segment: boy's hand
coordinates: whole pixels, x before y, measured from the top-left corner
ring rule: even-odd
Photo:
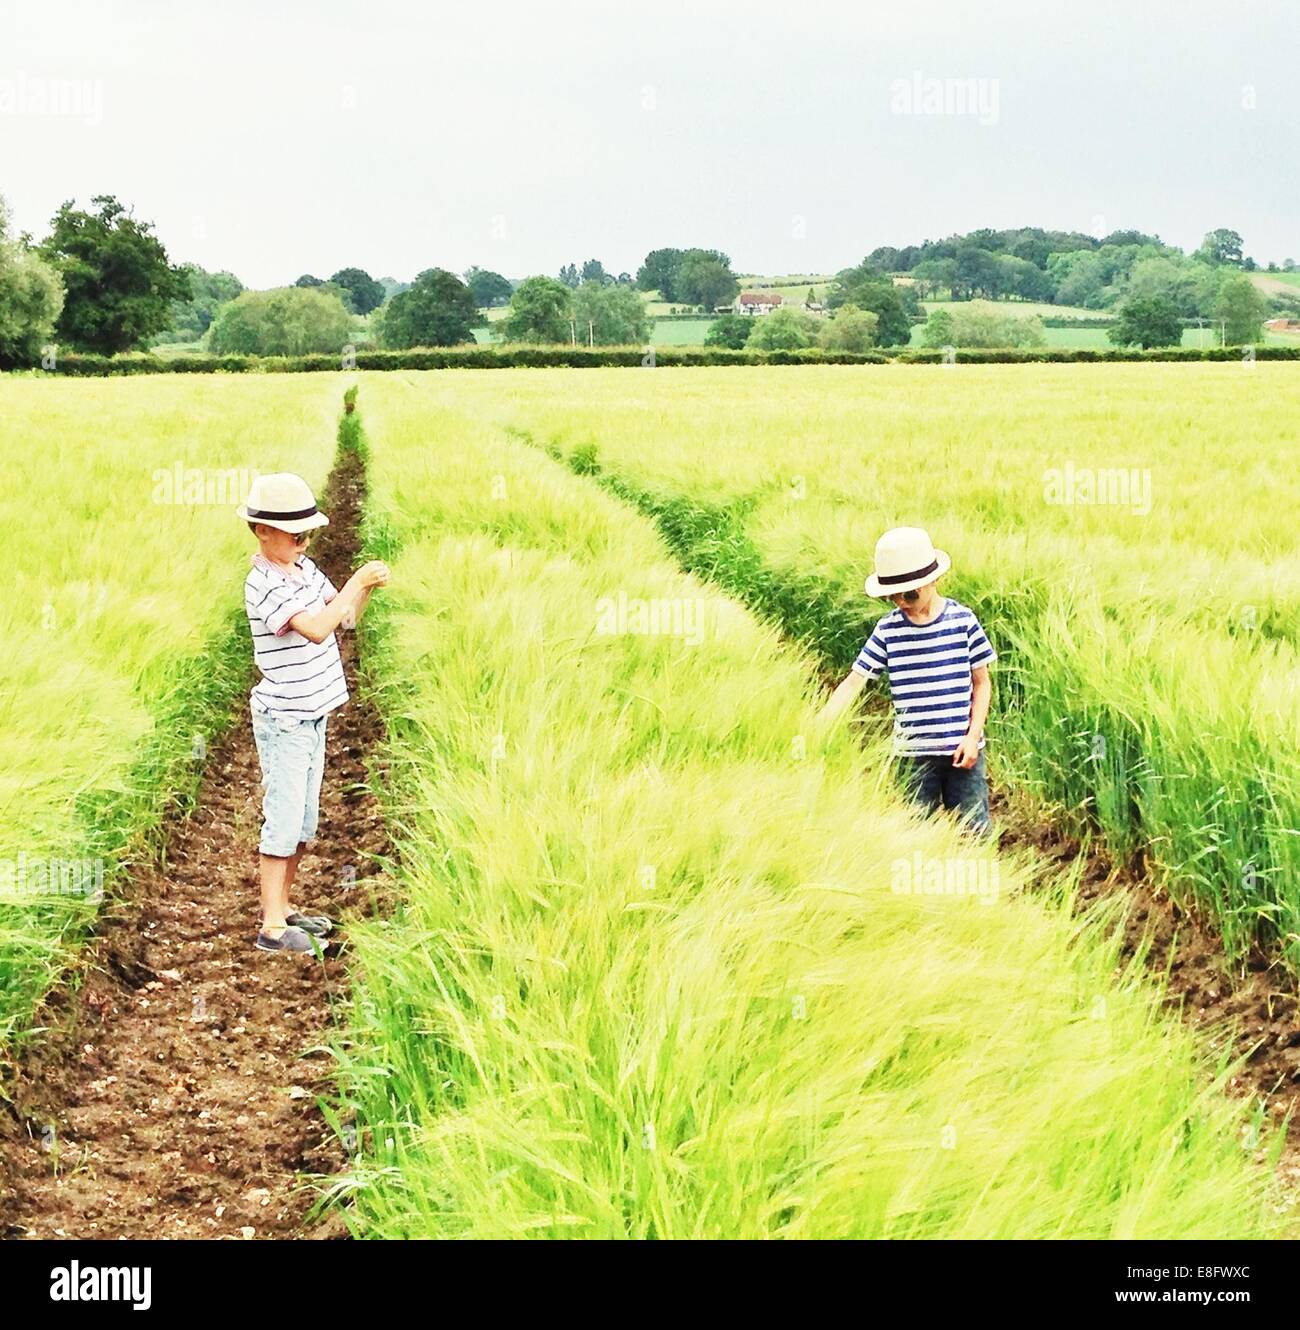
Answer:
[[[353,574],[353,578],[362,589],[368,589],[385,586],[389,579],[389,570],[386,564],[381,561],[375,560],[365,564]]]
[[[860,694],[866,682],[865,676],[855,671],[851,671],[837,687],[814,719],[815,731],[820,734],[826,734]]]
[[[952,766],[960,768],[972,768],[977,764],[979,753],[979,737],[969,732],[962,740],[953,755]]]

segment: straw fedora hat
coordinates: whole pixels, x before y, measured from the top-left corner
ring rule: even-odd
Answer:
[[[925,586],[949,570],[952,562],[946,552],[934,548],[927,532],[921,528],[901,527],[889,530],[878,541],[875,548],[875,570],[865,583],[866,593],[872,596],[885,597]]]
[[[255,476],[246,501],[237,508],[237,516],[251,522],[259,523],[294,534],[325,526],[329,519],[317,509],[315,498],[307,484],[297,475],[290,473],[275,473]]]

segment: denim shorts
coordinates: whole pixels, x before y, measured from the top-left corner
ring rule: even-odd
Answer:
[[[897,759],[905,789],[912,801],[928,811],[944,808],[953,811],[975,831],[987,834],[990,830],[989,796],[986,773],[985,751],[981,747],[976,765],[971,768],[960,768],[952,766],[952,756],[902,756]]]
[[[300,719],[266,711],[255,705],[251,708],[253,732],[262,772],[263,800],[263,822],[259,845],[261,854],[287,858],[296,852],[300,843],[312,841],[316,834],[325,754],[326,718]]]

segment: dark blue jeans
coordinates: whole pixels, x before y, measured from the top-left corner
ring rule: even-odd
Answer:
[[[990,831],[989,799],[986,772],[985,752],[982,748],[974,768],[954,768],[951,756],[899,756],[898,760],[904,786],[913,802],[929,811],[942,808],[954,811],[976,832],[985,833]]]

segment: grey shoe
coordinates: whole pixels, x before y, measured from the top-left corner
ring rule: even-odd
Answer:
[[[304,914],[295,912],[286,916],[286,923],[290,926],[318,936],[323,936],[329,933],[333,927],[333,923],[328,916],[321,914]]]
[[[286,927],[277,934],[272,934],[262,931],[258,933],[255,946],[259,949],[268,951],[304,953],[311,953],[316,949],[311,936],[301,928]]]

